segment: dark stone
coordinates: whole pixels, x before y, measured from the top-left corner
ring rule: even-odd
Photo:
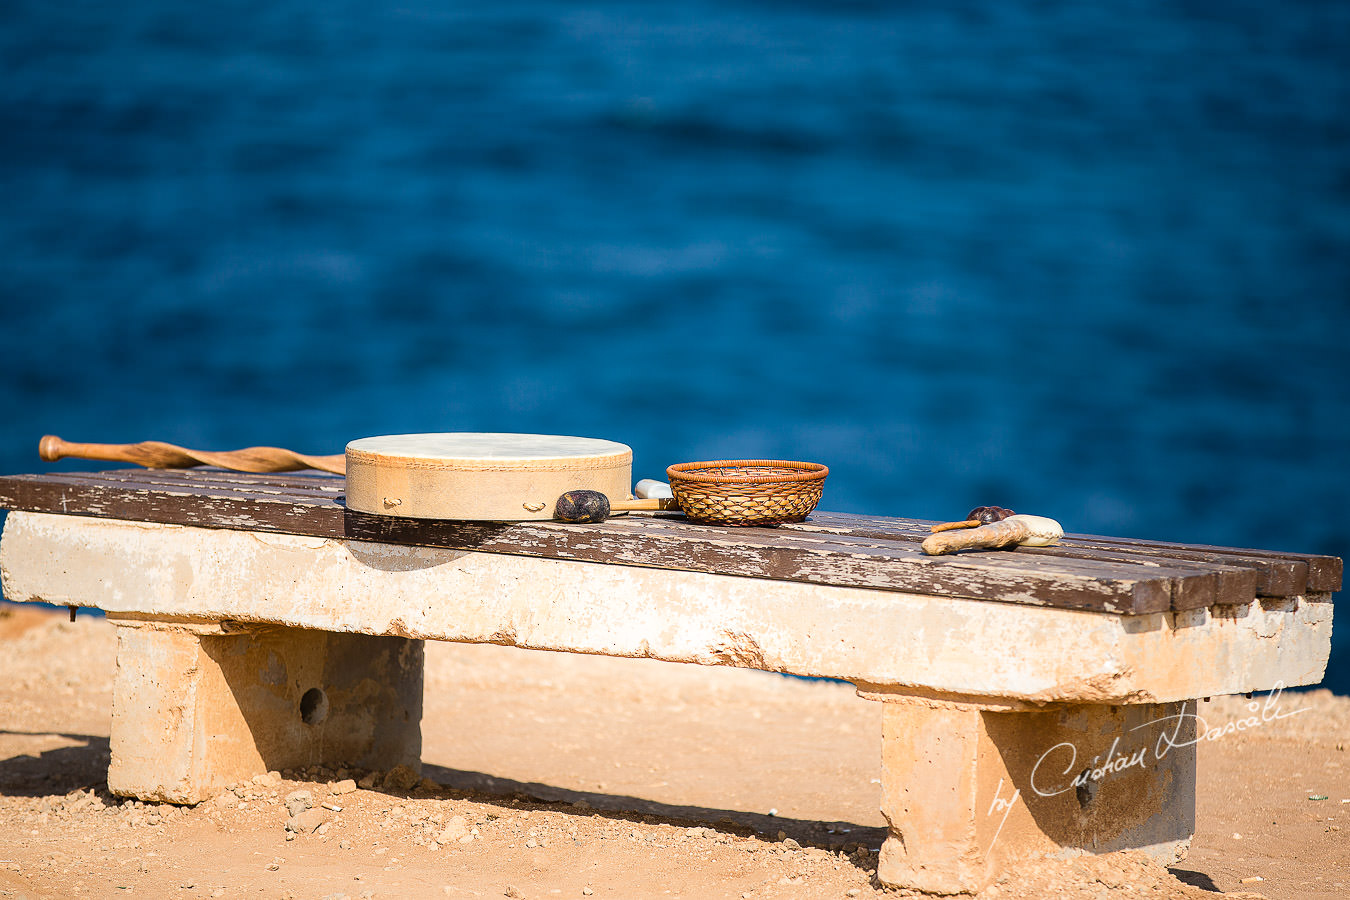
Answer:
[[[604,521],[609,515],[611,510],[609,501],[606,495],[600,492],[591,490],[574,490],[565,493],[559,497],[555,510],[555,517],[563,522],[582,523],[595,523]]]
[[[973,509],[967,516],[967,520],[977,520],[983,525],[992,524],[1014,515],[1013,510],[994,506],[985,506]]]

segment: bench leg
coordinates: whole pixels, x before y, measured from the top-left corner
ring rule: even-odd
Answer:
[[[1125,706],[1065,705],[1009,709],[859,690],[863,697],[884,700],[881,809],[890,826],[878,864],[878,880],[888,886],[948,894],[980,892],[1007,867],[1032,858],[1133,849],[1146,851],[1168,865],[1185,856],[1195,825],[1195,702]]]
[[[215,795],[228,784],[270,771],[315,765],[386,769],[399,765],[420,769],[423,664],[423,643],[417,640],[277,627],[248,627],[228,633],[217,626],[165,621],[119,620],[108,782],[112,793],[143,799],[192,804]]]

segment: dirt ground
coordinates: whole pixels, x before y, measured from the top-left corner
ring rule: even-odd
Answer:
[[[105,620],[82,616],[74,623],[43,608],[0,606],[0,898],[132,897],[393,898],[839,898],[906,895],[875,886],[876,851],[886,834],[877,809],[880,705],[858,699],[849,685],[789,679],[758,672],[523,651],[503,647],[428,644],[422,781],[388,773],[311,770],[262,776],[190,809],[120,800],[105,786],[115,635]],[[1049,863],[1011,874],[981,898],[1204,898],[1208,897],[1343,898],[1350,888],[1350,699],[1319,692],[1284,695],[1281,709],[1296,713],[1251,732],[1200,743],[1196,834],[1189,858],[1170,871],[1130,853]],[[1245,698],[1218,698],[1200,709],[1209,724],[1220,725],[1244,715]],[[299,833],[287,832],[288,803],[308,821]]]

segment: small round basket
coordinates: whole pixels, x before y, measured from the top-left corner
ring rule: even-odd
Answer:
[[[775,460],[726,460],[720,461],[683,463],[669,466],[667,472],[672,492],[686,518],[697,523],[740,526],[758,526],[803,521],[820,500],[828,468],[818,463]]]

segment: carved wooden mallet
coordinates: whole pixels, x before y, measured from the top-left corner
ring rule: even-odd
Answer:
[[[187,468],[204,465],[245,472],[260,473],[313,469],[338,474],[345,474],[345,455],[310,456],[279,448],[266,446],[227,451],[207,451],[191,450],[163,442],[149,441],[132,444],[108,444],[67,442],[54,435],[46,435],[40,441],[39,454],[45,461],[55,461],[66,457],[130,463],[150,468]]]
[[[993,549],[1015,546],[1042,547],[1054,545],[1064,536],[1063,528],[1056,520],[1039,516],[1015,514],[1012,510],[998,507],[980,507],[971,511],[966,520],[932,526],[933,533],[922,542],[921,548],[928,555],[941,555],[965,549]]]

